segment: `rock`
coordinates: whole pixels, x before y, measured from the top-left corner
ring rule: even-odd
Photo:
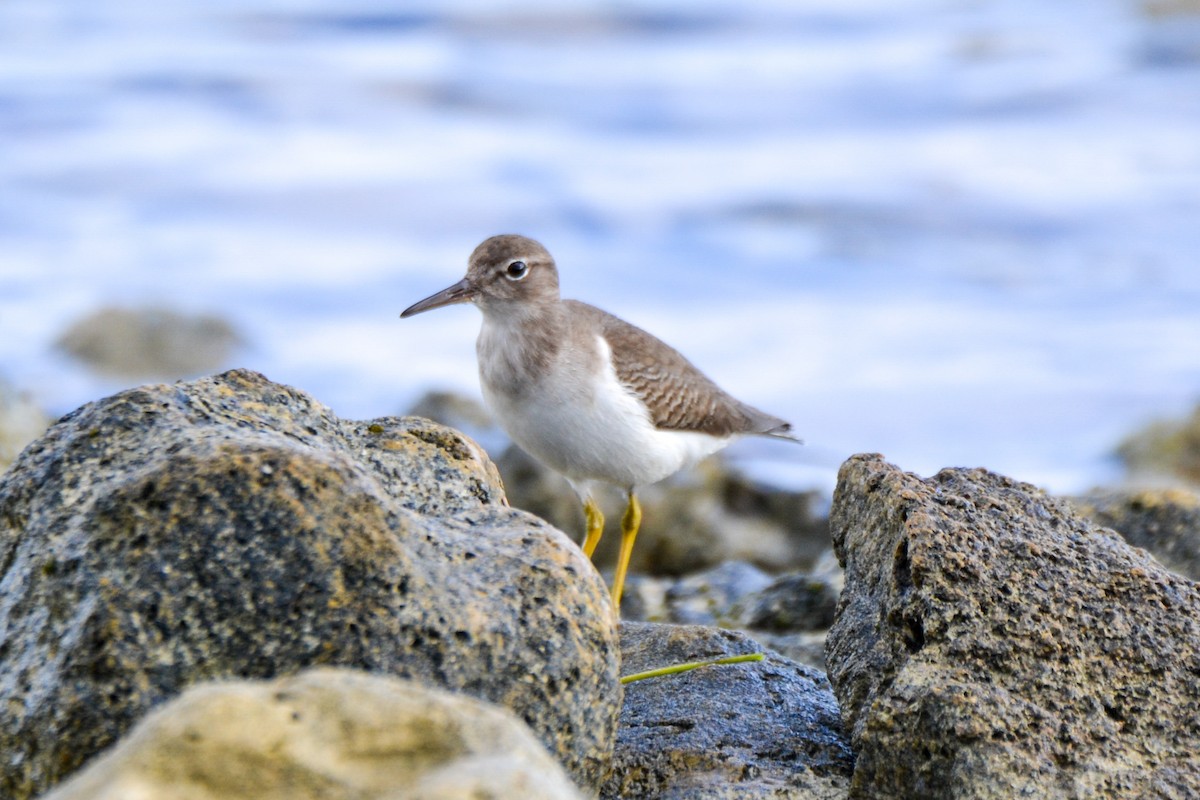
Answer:
[[[425,417],[442,424],[470,434],[474,438],[479,438],[496,429],[494,420],[485,408],[479,403],[455,392],[440,390],[430,390],[423,395],[407,410],[406,415]]]
[[[735,606],[742,599],[771,584],[771,576],[751,564],[741,561],[728,561],[710,569],[682,577],[657,578],[639,574],[631,576],[626,585],[626,592],[622,602],[622,620],[730,627],[736,622]]]
[[[775,578],[745,562],[731,561],[697,574],[680,578],[653,578],[641,575],[633,576],[627,584],[622,606],[623,621],[665,622],[676,624],[706,625],[738,630],[792,660],[824,670],[824,646],[826,630],[831,623],[841,585],[841,569],[827,569],[822,558],[817,565],[823,571],[816,573],[791,573]]]
[[[416,678],[515,710],[585,790],[594,790],[607,768],[620,702],[616,623],[605,585],[578,548],[542,521],[507,506],[495,467],[469,438],[419,418],[345,422],[304,394],[243,370],[187,383],[140,387],[85,406],[61,419],[0,478],[0,672],[0,796],[22,800],[48,788],[130,729],[150,709],[198,682],[221,678],[271,678],[324,664]]]
[[[1157,421],[1127,437],[1118,447],[1117,454],[1124,464],[1132,481],[1136,483],[1159,483],[1168,480],[1195,486],[1200,485],[1200,404],[1187,419],[1176,421]]]
[[[790,573],[778,577],[767,586],[743,597],[726,612],[727,626],[741,630],[753,639],[792,660],[825,671],[824,648],[827,630],[832,623],[841,587],[824,575],[805,573]]]
[[[804,573],[791,573],[777,578],[769,585],[743,598],[738,605],[739,627],[776,633],[825,630],[832,624],[840,590],[827,580]]]
[[[812,568],[810,574],[815,577],[828,583],[839,595],[844,588],[844,572],[834,549],[831,547],[819,556]]]
[[[132,379],[171,379],[199,375],[225,366],[237,348],[243,344],[241,337],[227,321],[217,316],[189,314],[165,308],[109,308],[102,309],[74,323],[56,342],[57,347],[101,374]]]
[[[476,796],[509,800],[578,800],[582,797],[563,771],[519,719],[500,707],[405,680],[343,669],[322,668],[269,682],[233,681],[199,684],[146,716],[123,740],[42,800],[125,800],[132,797],[165,800],[451,800]]]
[[[790,660],[813,668],[823,673],[826,673],[825,648],[827,630],[778,633],[759,630],[749,630],[744,629],[740,631],[766,648]]]
[[[763,662],[705,667],[687,672],[628,683],[611,777],[602,790],[603,798],[654,798],[661,800],[845,799],[855,759],[841,730],[837,707],[824,674],[769,653]],[[625,623],[620,630],[625,674],[681,663],[762,651],[758,645],[741,634],[704,627]]]
[[[26,445],[44,432],[49,426],[52,420],[28,395],[18,392],[0,378],[0,473],[6,469]]]
[[[572,537],[574,541],[582,543],[585,526],[583,510],[579,498],[563,477],[545,467],[509,441],[505,434],[496,463],[503,478],[506,491],[513,506],[527,511],[549,522]],[[612,497],[603,494],[599,499],[604,502],[606,514],[610,520],[617,520],[622,510],[611,505]],[[597,565],[615,565],[615,556],[594,560]],[[611,526],[605,539],[620,539],[619,532]]]
[[[623,622],[671,622],[669,610],[667,606],[666,593],[677,580],[672,578],[658,578],[632,572],[627,578],[621,604],[621,618]]]
[[[1138,490],[1095,491],[1081,498],[1072,499],[1072,503],[1084,514],[1100,525],[1114,529],[1130,544],[1146,549],[1168,568],[1193,580],[1200,580],[1200,496],[1184,489],[1148,489]]]
[[[834,545],[846,569],[846,584],[826,648],[830,676],[858,756],[851,792],[858,798],[1131,798],[1200,796],[1200,587],[1164,569],[1145,553],[1075,515],[1068,506],[1031,486],[981,470],[947,469],[924,481],[873,456],[854,456],[841,468],[831,516]]]
[[[675,580],[668,586],[664,597],[669,621],[674,623],[698,625],[714,625],[729,624],[733,616],[733,606],[747,596],[771,584],[770,576],[747,562],[729,561],[702,572]]]

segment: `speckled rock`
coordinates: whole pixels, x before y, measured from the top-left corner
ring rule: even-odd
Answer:
[[[198,682],[215,678],[270,678],[315,665],[340,665],[411,677],[498,703],[517,712],[585,789],[597,785],[607,765],[620,703],[616,623],[605,585],[578,548],[545,522],[507,507],[497,472],[474,442],[451,430],[417,418],[345,422],[306,395],[250,372],[236,371],[190,383],[141,387],[83,407],[59,421],[0,480],[0,796],[21,800],[48,788],[123,734],[148,710]]]
[[[1080,498],[1073,498],[1072,503],[1084,514],[1099,524],[1116,530],[1130,544],[1146,549],[1168,568],[1194,580],[1200,579],[1200,496],[1184,489],[1146,489],[1142,490],[1115,490],[1097,491]]]
[[[601,793],[604,798],[634,800],[753,800],[757,798],[839,800],[846,797],[854,760],[841,726],[836,703],[824,674],[769,653],[763,662],[705,667],[687,672],[628,683],[611,777]],[[625,674],[681,663],[758,652],[763,649],[741,634],[704,627],[624,623],[621,634]]]
[[[924,481],[873,456],[855,456],[842,465],[830,520],[835,547],[846,568],[846,583],[826,646],[829,672],[858,756],[851,796],[858,798],[1167,798],[1200,796],[1200,587],[1168,571],[1143,552],[1074,514],[1069,506],[1028,485],[981,470],[946,470]]]
[[[321,668],[271,682],[232,681],[197,685],[144,718],[128,736],[42,800],[342,800],[457,800],[486,797],[495,800],[581,800],[582,796],[525,725],[507,710],[475,699],[396,678],[343,669]]]

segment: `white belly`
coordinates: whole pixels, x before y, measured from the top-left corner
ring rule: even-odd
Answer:
[[[506,391],[502,383],[489,381],[485,370],[481,370],[482,393],[487,404],[513,440],[534,457],[578,485],[594,479],[628,489],[656,482],[724,447],[730,439],[692,432],[656,429],[639,400],[619,382],[609,362],[607,342],[597,336],[605,368],[597,379],[596,373],[584,374],[571,364],[556,364],[531,390],[517,394]]]

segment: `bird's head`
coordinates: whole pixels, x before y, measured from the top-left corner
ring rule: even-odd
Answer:
[[[404,318],[443,306],[472,301],[485,312],[510,310],[522,306],[532,308],[542,303],[555,302],[559,299],[559,283],[555,262],[547,250],[537,241],[516,234],[505,234],[491,237],[480,244],[470,256],[466,276],[457,283],[411,306],[400,315]]]

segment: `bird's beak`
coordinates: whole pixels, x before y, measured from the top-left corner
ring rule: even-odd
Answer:
[[[445,306],[472,301],[478,292],[476,288],[465,278],[457,283],[437,293],[414,304],[401,313],[401,318],[406,318],[426,311]]]

